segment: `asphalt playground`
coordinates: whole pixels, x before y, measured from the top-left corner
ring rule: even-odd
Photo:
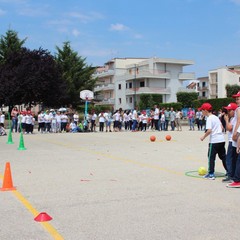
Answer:
[[[2,187],[6,163],[10,162],[12,182],[16,190],[0,191],[0,211],[1,215],[0,240],[48,240],[52,239],[81,240],[201,240],[212,240],[239,239],[238,229],[240,220],[239,199],[239,189],[228,189],[219,176],[216,180],[205,180],[196,173],[199,167],[207,167],[208,163],[207,156],[208,140],[200,141],[203,131],[189,131],[187,126],[183,126],[183,131],[154,132],[150,130],[146,132],[79,133],[43,134],[23,135],[25,150],[18,150],[20,142],[20,134],[12,133],[13,144],[7,144],[8,137],[0,137],[0,187]],[[38,222],[33,219],[41,213],[46,213],[52,217],[51,221]],[[225,174],[221,162],[217,157],[215,170],[221,175]],[[156,136],[155,143],[149,140],[152,135]],[[167,134],[171,135],[171,141],[164,139]]]

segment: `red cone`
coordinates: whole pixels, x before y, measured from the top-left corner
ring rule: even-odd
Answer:
[[[39,215],[34,218],[35,221],[40,222],[44,222],[52,220],[52,217],[50,216],[45,212],[41,212]]]

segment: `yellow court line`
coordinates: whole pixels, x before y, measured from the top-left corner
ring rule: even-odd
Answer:
[[[101,152],[99,152],[87,149],[88,148],[79,147],[75,147],[72,145],[60,142],[48,140],[45,139],[44,141],[69,148],[71,149],[84,151],[92,154],[99,155],[106,157],[113,160],[116,160],[128,163],[130,163],[141,166],[141,167],[145,167],[149,168],[164,171],[173,174],[181,176],[185,176],[185,173],[181,172],[179,172],[169,169],[146,163],[142,163],[137,161],[125,158],[115,156]]]
[[[19,191],[15,190],[13,191],[11,191],[20,202],[32,213],[35,218],[39,213],[29,202]],[[53,238],[53,239],[58,240],[64,240],[64,239],[50,223],[46,222],[40,222],[41,224]],[[0,175],[0,179],[3,179],[3,177],[4,176]]]

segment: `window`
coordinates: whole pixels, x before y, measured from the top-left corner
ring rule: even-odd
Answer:
[[[121,84],[118,84],[118,88],[120,91],[121,87]]]
[[[130,82],[129,85],[129,89],[133,88],[132,87],[132,82]]]
[[[126,90],[128,88],[128,84],[126,82]]]
[[[206,92],[202,92],[202,96],[205,97],[206,97]]]
[[[126,103],[128,103],[128,98],[126,98]]]
[[[130,103],[132,103],[132,97],[130,97],[129,100]]]
[[[202,82],[202,87],[205,87],[206,86],[206,82]]]
[[[140,83],[140,87],[145,87],[145,82],[143,81],[141,82]]]
[[[119,98],[119,104],[121,104],[121,98]]]

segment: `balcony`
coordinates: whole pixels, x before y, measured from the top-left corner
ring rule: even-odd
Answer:
[[[110,83],[112,84],[105,84],[99,85],[94,88],[94,92],[105,91],[114,90],[114,84]]]
[[[217,85],[217,81],[215,80],[211,80],[210,79],[209,84],[213,85]]]
[[[140,88],[136,88],[136,92],[134,88],[128,89],[126,89],[126,95],[133,95],[138,94],[136,95],[143,94],[171,94],[171,92],[170,88],[154,88],[146,87],[142,87]]]
[[[155,71],[141,70],[137,72],[136,71],[136,75],[134,71],[131,73],[127,73],[120,75],[117,76],[117,79],[120,80],[124,80],[129,81],[135,79],[149,78],[153,78],[160,79],[158,78],[166,79],[170,79],[170,72],[161,71],[157,70]]]
[[[190,89],[182,87],[180,87],[179,89],[178,87],[178,92],[186,92],[191,93],[192,92],[196,92],[196,91],[195,87],[194,89]]]
[[[208,86],[204,86],[206,87],[198,87],[198,91],[207,91],[208,90]]]
[[[97,105],[114,105],[115,104],[115,100],[116,99],[112,98],[107,99],[105,98],[101,101],[94,104]]]
[[[112,76],[116,73],[115,72],[114,70],[104,70],[106,71],[97,72],[93,74],[94,79],[95,78],[98,77],[99,78],[103,77]]]
[[[195,78],[195,73],[180,73],[179,72],[178,79],[182,81],[189,80],[194,80]]]

